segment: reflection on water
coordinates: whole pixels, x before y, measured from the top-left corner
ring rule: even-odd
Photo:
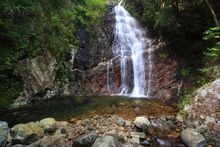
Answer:
[[[77,118],[82,118],[97,115],[112,114],[116,114],[121,116],[125,118],[133,119],[135,117],[139,115],[148,115],[152,116],[167,115],[171,115],[175,113],[175,109],[173,107],[167,106],[164,102],[160,100],[138,99],[132,99],[127,97],[113,96],[99,96],[95,97],[72,97],[58,98],[51,100],[47,100],[40,102],[34,102],[36,103],[26,107],[10,110],[4,112],[0,112],[1,120],[7,121],[10,126],[20,123],[24,123],[32,121],[36,121],[48,117],[53,117],[58,120],[67,120],[74,117]]]

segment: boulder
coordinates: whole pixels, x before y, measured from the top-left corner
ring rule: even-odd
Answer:
[[[56,134],[52,136],[50,135],[45,136],[41,139],[26,147],[64,147],[66,143],[65,136],[66,135],[60,134]]]
[[[201,133],[207,140],[210,144],[213,144],[217,146],[220,146],[220,99],[220,78],[213,82],[206,85],[202,87],[195,91],[194,96],[193,94],[194,99],[191,105],[187,107],[188,116],[186,121],[187,125],[187,127],[193,127]]]
[[[74,139],[73,144],[73,146],[78,146],[76,147],[80,146],[78,147],[82,146],[84,147],[85,146],[91,146],[93,143],[94,145],[94,143],[98,136],[95,132],[91,132],[86,134],[81,135]]]
[[[44,132],[52,132],[56,130],[56,122],[54,118],[44,118],[46,119],[42,119],[39,123],[39,126],[44,129]]]
[[[182,130],[181,134],[181,138],[184,143],[190,147],[199,147],[199,145],[204,144],[205,140],[205,138],[198,132],[194,129],[188,128],[183,130]]]
[[[13,144],[17,143],[28,144],[32,143],[37,140],[44,136],[44,130],[35,123],[33,122],[29,122],[31,123],[23,124],[19,124],[14,126],[11,130],[11,135]]]
[[[56,60],[52,55],[50,52],[46,52],[42,55],[34,58],[29,58],[22,60],[18,63],[18,73],[22,79],[24,84],[23,86],[24,88],[22,94],[16,99],[14,103],[15,104],[10,107],[15,107],[18,105],[25,104],[32,100],[40,98],[38,97],[33,97],[39,94],[46,93],[47,91],[48,90],[53,88],[56,74]],[[42,96],[42,98],[51,98],[46,95],[45,96],[47,97]],[[55,93],[49,96],[51,96],[51,97],[55,95]]]
[[[146,117],[140,116],[142,117],[136,117],[135,121],[134,122],[135,126],[145,131],[147,131],[150,124],[150,122]]]
[[[96,139],[95,143],[91,146],[93,147],[122,147],[123,146],[118,140],[118,139],[112,136],[108,135],[105,136],[101,138]]]
[[[6,145],[9,134],[9,128],[7,122],[1,121],[0,122],[0,146],[5,146]]]

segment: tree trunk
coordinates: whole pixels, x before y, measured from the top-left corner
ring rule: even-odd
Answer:
[[[207,4],[213,16],[213,18],[215,22],[216,26],[220,27],[220,25],[215,12],[211,4],[208,0],[205,0],[205,1]]]

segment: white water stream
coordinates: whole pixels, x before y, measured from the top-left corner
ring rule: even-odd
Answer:
[[[121,84],[120,89],[120,95],[129,95],[133,97],[150,97],[151,90],[152,74],[153,63],[152,58],[152,50],[148,46],[148,39],[146,36],[146,32],[141,28],[136,19],[131,16],[127,10],[121,5],[122,1],[114,8],[116,21],[115,24],[115,37],[113,45],[113,56],[115,57],[119,56],[120,60]],[[133,90],[129,92],[130,86],[128,81],[130,77],[128,76],[130,71],[128,71],[129,64],[133,64]],[[109,76],[111,73],[109,72],[112,64],[112,59],[108,65],[108,84],[110,79]],[[147,59],[144,59],[144,55],[147,51],[148,56]],[[128,61],[130,57],[132,59],[132,63]],[[147,70],[147,75],[146,72],[146,68]],[[147,60],[147,62],[144,61]]]

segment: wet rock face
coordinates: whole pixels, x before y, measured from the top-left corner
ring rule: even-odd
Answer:
[[[152,62],[153,66],[152,71],[152,75],[151,90],[150,95],[153,97],[164,99],[169,99],[173,97],[177,96],[178,86],[177,79],[176,81],[177,70],[176,70],[178,65],[177,60],[174,58],[166,57],[168,58],[161,58],[161,54],[163,53],[167,53],[168,51],[168,49],[166,43],[160,40],[151,40],[149,44],[151,50],[152,49],[153,50],[152,57]],[[144,56],[145,58],[146,59],[148,58],[148,52],[145,52]],[[149,60],[146,60],[145,61],[146,66],[148,61]],[[148,73],[148,69],[147,68],[145,72]],[[147,80],[149,78],[147,74],[146,77]]]
[[[41,56],[38,56],[32,59],[26,59],[19,62],[18,69],[19,75],[21,76],[24,83],[24,90],[22,94],[16,101],[18,103],[24,101],[22,102],[27,102],[29,98],[30,98],[35,95],[42,92],[42,93],[47,89],[51,89],[53,86],[55,78],[56,72],[56,62],[55,58],[51,55],[52,54],[48,52]]]
[[[214,142],[218,147],[220,144],[220,79],[217,79],[217,80],[197,90],[194,97],[195,98],[193,102],[188,111],[189,116],[188,117],[188,126],[192,126],[197,130],[203,134],[205,138],[207,138],[210,142]]]
[[[89,34],[89,33],[86,28],[80,28],[76,33],[76,35],[80,43],[80,44],[79,48],[75,54],[74,64],[73,65],[73,69],[78,69],[83,71],[88,70],[96,66],[101,62],[105,61],[111,58],[112,52],[111,48],[114,37],[114,22],[115,22],[113,9],[114,7],[110,5],[106,14],[105,13],[104,21],[104,25],[102,26],[101,27],[95,24],[93,27],[95,34]]]
[[[104,95],[115,94],[120,93],[121,80],[120,61],[119,57],[114,57],[116,58],[111,59],[111,67],[107,69],[110,64],[110,60],[111,56],[102,56],[109,60],[104,62],[100,62],[97,66],[92,68],[85,71],[81,70],[75,70],[75,73],[73,73],[74,77],[70,81],[70,85],[69,83],[68,90],[70,95]],[[163,43],[153,40],[150,45],[154,51],[153,58],[153,63],[151,89],[150,96],[163,99],[169,99],[176,96],[179,86],[176,79],[177,72],[176,67],[177,69],[177,61],[174,59],[160,59],[159,54],[162,50],[166,50],[161,44]],[[126,82],[129,88],[129,93],[132,92],[134,86],[133,79],[134,78],[133,71],[132,59],[128,57],[126,61],[128,64],[127,69],[128,77]],[[144,54],[145,59],[149,58],[147,50]],[[148,77],[148,70],[146,67],[146,84]],[[108,72],[112,72],[111,73],[109,78]],[[146,59],[146,66],[148,63]],[[108,55],[112,55],[109,52]]]

